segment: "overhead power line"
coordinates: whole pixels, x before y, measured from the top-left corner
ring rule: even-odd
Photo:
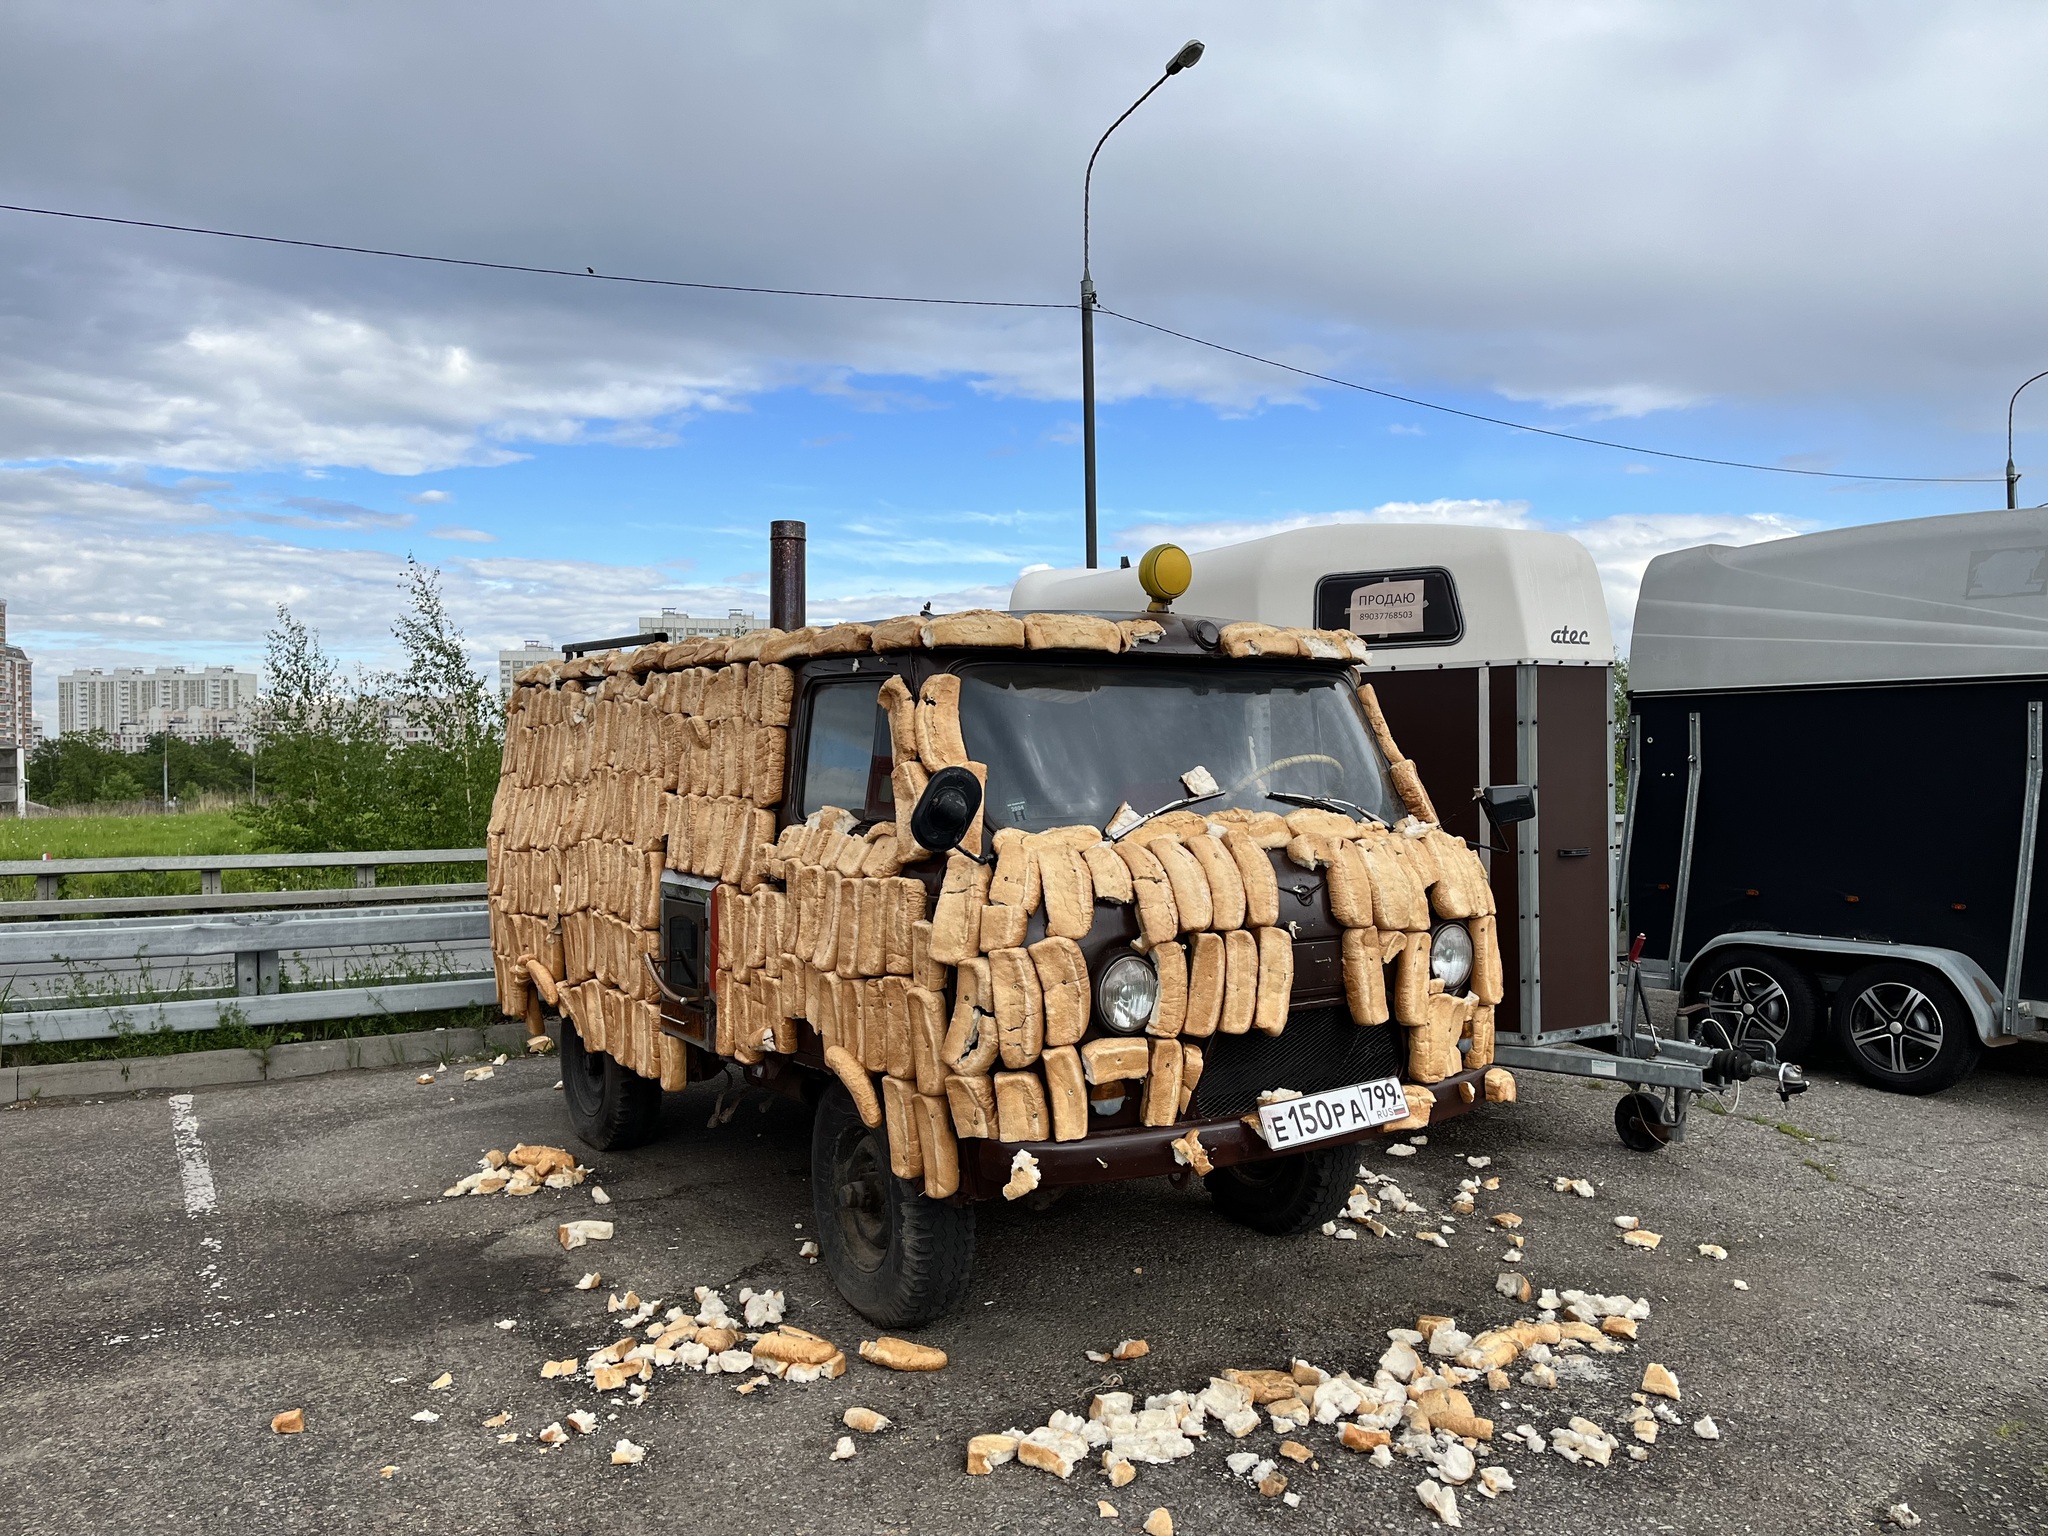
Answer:
[[[916,304],[974,308],[1074,311],[1080,306],[1071,303],[961,298],[787,288],[639,276],[431,254],[1,203],[0,211],[80,222],[197,235],[262,244],[334,252],[444,266],[683,290],[898,304]],[[1336,387],[1475,422],[1629,454],[1747,471],[1816,478],[1909,484],[1970,484],[1995,482],[1999,476],[1908,476],[1799,468],[1658,449],[1506,419],[1392,391],[1312,370],[1096,305],[1097,312],[1185,342]]]

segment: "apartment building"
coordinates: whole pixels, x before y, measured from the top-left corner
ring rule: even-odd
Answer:
[[[32,711],[32,663],[23,649],[8,642],[6,630],[7,601],[0,599],[0,815],[16,816],[26,814],[25,780],[27,755],[36,744],[40,731]]]
[[[696,636],[738,636],[760,627],[755,615],[738,609],[730,610],[724,619],[694,618],[682,611],[664,608],[658,614],[638,617],[634,633],[666,633],[672,642]]]
[[[60,674],[58,681],[58,733],[103,732],[122,750],[139,750],[151,737],[166,733],[185,739],[229,738],[246,751],[255,741],[259,700],[259,674],[229,666],[195,669],[182,667],[86,669]]]
[[[517,675],[533,665],[562,660],[562,653],[558,648],[550,646],[543,640],[528,639],[521,647],[501,650],[498,654],[498,678],[501,703],[509,701]]]

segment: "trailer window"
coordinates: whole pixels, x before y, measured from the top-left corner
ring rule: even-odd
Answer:
[[[1463,636],[1462,617],[1454,581],[1449,571],[1438,567],[1329,574],[1317,584],[1315,607],[1317,627],[1350,630],[1377,646],[1423,646],[1452,644]]]
[[[827,805],[842,808],[867,821],[894,816],[891,780],[893,746],[886,715],[876,699],[884,677],[872,674],[818,685],[811,690],[800,810],[806,816]]]

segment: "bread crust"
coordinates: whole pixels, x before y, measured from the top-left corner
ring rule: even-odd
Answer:
[[[1188,997],[1187,955],[1184,946],[1176,941],[1154,946],[1151,952],[1158,980],[1158,993],[1153,1020],[1146,1026],[1146,1034],[1170,1039],[1180,1034],[1185,1025]]]
[[[1035,965],[1026,949],[995,950],[988,958],[1000,1053],[1005,1067],[1018,1071],[1035,1063],[1044,1047],[1043,999]]]
[[[1207,932],[1192,936],[1185,1018],[1181,1033],[1188,1038],[1207,1038],[1216,1032],[1221,1016],[1225,987],[1225,940],[1222,934]]]
[[[994,1088],[998,1112],[998,1137],[1003,1142],[1035,1142],[1049,1139],[1047,1104],[1043,1085],[1038,1073],[1027,1071],[1008,1071],[994,1074]]]
[[[1265,1034],[1276,1036],[1284,1031],[1290,1010],[1294,963],[1292,936],[1287,929],[1276,926],[1258,929],[1259,980],[1253,1026]]]
[[[1053,1139],[1059,1141],[1079,1140],[1087,1135],[1088,1101],[1080,1054],[1071,1044],[1046,1050],[1042,1063],[1045,1076]]]
[[[1258,941],[1251,931],[1239,929],[1225,934],[1225,970],[1223,1003],[1217,1032],[1229,1035],[1243,1034],[1249,1031],[1256,1013],[1258,988]]]
[[[1185,846],[1203,870],[1211,901],[1211,920],[1207,926],[1214,930],[1225,930],[1247,926],[1247,892],[1235,858],[1216,835],[1205,835],[1185,840]]]

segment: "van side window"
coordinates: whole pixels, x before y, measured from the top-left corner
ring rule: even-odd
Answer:
[[[806,816],[827,805],[847,809],[865,821],[894,818],[892,742],[887,717],[876,699],[884,677],[870,674],[818,684],[809,692],[809,720],[800,801],[801,813]]]

